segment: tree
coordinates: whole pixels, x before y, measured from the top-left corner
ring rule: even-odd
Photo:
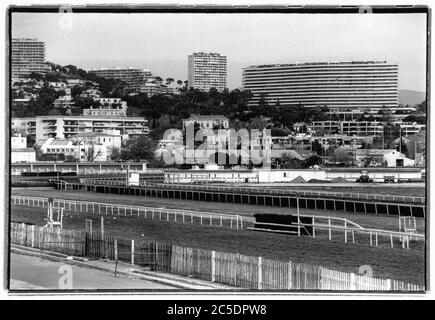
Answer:
[[[427,120],[426,116],[419,116],[411,114],[412,115],[410,115],[403,119],[403,122],[415,122],[419,124],[426,124]]]
[[[313,151],[318,155],[320,156],[323,155],[323,151],[324,149],[321,143],[317,140],[315,140],[312,144],[312,151]]]
[[[111,149],[111,152],[110,157],[112,161],[116,161],[120,159],[121,159],[121,153],[119,148],[118,148],[115,147]]]
[[[75,85],[71,90],[71,96],[73,97],[80,96],[80,95],[83,91],[83,87],[81,87],[77,85]]]
[[[322,160],[319,156],[315,155],[311,156],[305,160],[304,164],[304,168],[309,168],[316,165],[320,165],[322,164]]]
[[[154,158],[154,152],[156,149],[156,142],[144,136],[137,138],[132,138],[127,141],[121,153],[121,158],[125,160],[132,160],[136,161],[143,160],[152,161]]]
[[[50,111],[49,109],[48,115],[62,115],[62,112],[60,110],[56,109],[51,109]]]
[[[65,158],[65,162],[76,162],[79,160],[72,155],[67,155]]]
[[[38,81],[42,80],[44,78],[42,74],[34,72],[32,72],[29,74],[29,78]]]
[[[101,154],[101,150],[96,148],[95,145],[94,141],[90,142],[90,145],[85,152],[85,156],[87,161],[90,162],[94,162]]]
[[[27,135],[26,138],[26,145],[28,148],[32,148],[35,145],[36,141],[36,140],[31,137],[33,136]]]
[[[387,145],[388,148],[391,148],[391,144],[392,145],[394,140],[398,138],[400,136],[400,132],[401,128],[400,125],[396,125],[388,124],[384,127],[384,144]]]
[[[166,85],[168,85],[168,86],[175,81],[174,78],[166,78]]]
[[[399,141],[398,146],[397,144],[396,150],[404,154],[405,154],[406,157],[410,157],[409,156],[408,148],[403,139],[402,137]]]
[[[259,117],[256,117],[252,119],[251,120],[248,128],[251,129],[255,129],[262,130],[266,128],[268,124],[267,121]]]
[[[416,106],[417,111],[420,112],[426,113],[427,111],[427,100],[424,100],[424,101],[417,105]]]
[[[339,162],[349,162],[354,160],[353,156],[351,155],[352,151],[350,151],[344,148],[337,148],[334,150],[333,159],[334,161]]]

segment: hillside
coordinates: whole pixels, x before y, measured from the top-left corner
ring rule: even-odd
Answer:
[[[425,92],[410,90],[399,90],[399,103],[403,105],[408,105],[413,106],[422,102],[425,100],[426,96]]]

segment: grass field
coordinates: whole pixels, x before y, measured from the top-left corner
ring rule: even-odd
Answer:
[[[12,194],[42,197],[47,197],[49,195],[55,198],[88,201],[93,201],[131,205],[145,206],[176,209],[192,210],[208,212],[218,212],[228,214],[237,214],[251,216],[257,213],[266,213],[283,214],[296,213],[296,208],[284,208],[268,206],[261,206],[241,204],[223,203],[214,203],[203,201],[198,201],[149,197],[129,196],[88,192],[82,191],[73,191],[43,190],[36,188],[12,188]],[[345,213],[337,211],[310,210],[300,209],[300,213],[327,216],[332,216],[346,218],[366,228],[375,228],[398,231],[399,219],[395,216]],[[425,233],[425,220],[421,218],[417,218],[417,229],[419,233]]]
[[[210,227],[152,220],[132,216],[120,217],[107,216],[105,220],[105,229],[107,233],[120,238],[142,240],[152,240],[173,243],[178,245],[238,253],[255,256],[261,256],[273,259],[318,265],[344,271],[358,273],[359,266],[368,265],[373,269],[375,277],[396,279],[420,284],[424,284],[424,254],[422,250],[406,250],[399,248],[378,248],[357,244],[346,244],[342,241],[327,241],[323,239],[264,233],[249,231],[238,231],[225,228]],[[46,209],[13,205],[11,209],[11,220],[45,225]],[[67,212],[64,218],[64,229],[84,229],[85,218],[93,219],[95,228],[99,228],[100,216],[89,214]]]

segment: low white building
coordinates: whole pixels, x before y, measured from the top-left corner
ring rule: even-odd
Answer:
[[[368,160],[371,162],[375,162],[380,164],[378,165],[385,165],[389,167],[405,167],[414,166],[415,163],[413,159],[409,159],[402,153],[394,149],[358,149],[355,153],[356,161],[364,161]]]
[[[58,109],[59,108],[68,108],[74,106],[75,102],[73,100],[71,95],[65,95],[60,97],[53,102],[53,106]]]
[[[109,160],[109,157],[106,146],[100,143],[88,143],[81,140],[72,140],[60,139],[49,138],[45,142],[41,147],[41,152],[44,154],[64,154],[65,158],[70,156],[81,162],[85,161],[92,162],[98,162],[105,161]]]
[[[17,149],[12,149],[11,152],[11,162],[14,163],[33,162],[37,161],[36,160],[36,153],[34,149],[30,148],[21,148]]]
[[[80,94],[80,97],[87,98],[100,98],[101,92],[99,90],[95,89],[88,89],[84,91]]]
[[[109,155],[111,154],[110,150],[116,149],[120,149],[122,145],[122,137],[118,130],[113,130],[108,133],[100,132],[94,132],[80,133],[70,138],[73,141],[78,141],[82,142],[86,144],[100,144],[105,146],[109,150]]]
[[[67,85],[70,87],[74,87],[74,86],[78,85],[80,86],[85,84],[85,81],[80,79],[67,79],[69,80],[65,80],[67,81]]]
[[[34,149],[32,148],[27,148],[27,140],[25,136],[21,136],[21,134],[17,135],[19,136],[12,136],[11,139],[11,162],[13,163],[32,162],[36,161],[36,153]]]
[[[183,129],[190,125],[198,126],[199,129],[229,129],[229,119],[222,115],[199,115],[193,114],[188,118],[183,120]]]
[[[251,170],[209,170],[202,169],[198,170],[166,170],[164,173],[164,179],[165,183],[208,183],[212,182],[219,183],[254,183],[258,182],[258,177],[257,173]]]
[[[22,134],[17,134],[19,135],[13,136],[11,138],[11,149],[26,148],[27,146],[27,141],[26,137],[21,135]]]

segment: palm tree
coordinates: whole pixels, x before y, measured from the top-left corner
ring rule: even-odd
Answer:
[[[174,83],[174,79],[172,78],[166,78],[166,85],[168,85],[169,86],[173,81]]]

